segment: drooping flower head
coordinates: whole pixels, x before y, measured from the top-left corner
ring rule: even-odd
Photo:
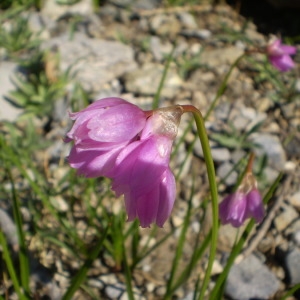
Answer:
[[[69,115],[75,122],[72,128],[67,134],[66,141],[75,141],[68,158],[71,167],[78,169],[78,173],[90,177],[106,176],[112,178],[112,187],[117,196],[124,195],[126,208],[129,221],[138,218],[142,227],[148,227],[152,222],[162,227],[171,212],[175,200],[176,188],[174,176],[169,167],[169,162],[172,144],[177,134],[177,130],[183,110],[180,106],[159,109],[151,112],[146,112],[120,98],[107,98],[95,102],[82,111]]]
[[[268,46],[267,47],[267,54],[270,61],[273,66],[277,69],[282,72],[285,72],[293,68],[294,68],[295,64],[291,57],[291,55],[297,54],[296,53],[296,47],[282,44],[280,39],[275,39],[274,41],[270,42]]]
[[[264,216],[264,209],[263,205],[262,198],[257,188],[257,182],[252,173],[248,173],[244,178],[241,184],[238,188],[236,192],[225,197],[223,201],[219,204],[220,218],[222,224],[230,224],[235,227],[240,227],[244,223],[247,218],[254,218],[256,221],[258,223],[262,221]]]

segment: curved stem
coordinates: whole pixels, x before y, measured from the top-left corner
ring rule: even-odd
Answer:
[[[201,145],[202,145],[203,153],[207,169],[208,178],[210,186],[210,190],[212,203],[212,228],[211,241],[210,254],[208,263],[205,275],[202,286],[200,291],[199,300],[203,299],[206,290],[208,285],[216,252],[217,247],[218,231],[219,223],[218,219],[219,215],[218,210],[218,196],[216,178],[215,174],[215,170],[208,139],[203,117],[201,113],[198,109],[193,106],[189,105],[182,105],[183,111],[186,112],[192,112],[195,120]]]

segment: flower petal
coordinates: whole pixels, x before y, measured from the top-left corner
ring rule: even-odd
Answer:
[[[127,104],[123,104],[107,109],[104,113],[98,114],[92,117],[88,122],[87,126],[89,130],[88,136],[92,139],[96,141],[107,142],[123,142],[129,139],[131,139],[140,132],[143,128],[146,122],[146,117],[144,112],[136,106],[128,103]]]
[[[236,192],[233,194],[229,195],[221,202],[219,206],[220,214],[220,219],[222,224],[226,224],[230,223],[231,225],[235,227],[239,227],[242,225],[246,218],[245,211],[246,213],[246,204],[247,206],[246,198],[245,194],[244,194],[240,192]]]
[[[112,175],[114,178],[112,189],[118,193],[116,194],[122,194],[124,188],[126,191],[126,186],[130,186],[130,189],[135,191],[136,195],[140,196],[141,194],[149,192],[152,188],[155,185],[159,182],[162,175],[168,167],[172,143],[170,139],[160,136],[153,136],[143,141],[136,141],[125,147],[118,157],[116,163],[117,166]]]
[[[253,217],[256,221],[258,223],[262,221],[264,217],[264,209],[261,195],[257,189],[254,189],[248,193],[246,197],[247,197],[247,206],[246,211],[247,217]]]
[[[293,68],[295,65],[294,61],[292,60],[290,56],[286,55],[282,56],[278,56],[270,57],[270,62],[271,60],[272,65],[280,71],[284,72],[289,70]]]
[[[116,158],[124,146],[125,145],[120,146],[115,148],[109,151],[100,151],[96,149],[83,149],[73,146],[69,155],[68,160],[70,166],[78,170],[78,174],[82,174],[89,178],[97,177],[102,176],[108,176],[109,172],[114,168]]]
[[[156,220],[156,223],[159,227],[163,227],[164,224],[167,219],[170,215],[173,208],[176,196],[176,185],[175,178],[173,174],[170,169],[167,169],[161,178],[160,187],[159,203]]]

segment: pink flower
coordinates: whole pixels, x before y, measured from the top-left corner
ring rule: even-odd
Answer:
[[[220,215],[220,219],[222,224],[230,224],[235,227],[240,227],[244,223],[247,218],[254,218],[257,222],[261,222],[264,216],[264,209],[261,196],[257,189],[253,189],[253,190],[246,194],[239,190],[236,192],[225,197],[223,201],[219,204]]]
[[[280,71],[284,72],[290,70],[296,65],[290,56],[296,53],[296,47],[282,44],[280,39],[276,39],[276,40],[269,44],[267,48],[267,54],[270,61],[272,65]]]
[[[117,196],[124,195],[125,199],[125,205],[129,221],[138,218],[142,227],[149,227],[151,223],[156,223],[161,228],[169,216],[174,204],[176,193],[176,185],[174,176],[171,171],[169,165],[170,155],[173,142],[177,134],[177,130],[182,112],[182,108],[178,106],[153,111],[151,116],[137,107],[119,98],[107,98],[103,100],[99,100],[80,112],[70,115],[76,121],[66,138],[67,141],[74,140],[74,144],[68,159],[71,166],[77,169],[80,174],[90,177],[106,176],[112,178],[112,187]]]
[[[88,177],[108,176],[109,172],[114,168],[114,163],[117,156],[122,149],[131,142],[138,139],[138,135],[145,125],[146,121],[146,114],[138,107],[119,98],[106,98],[94,102],[85,109],[76,113],[70,113],[70,116],[75,122],[72,128],[67,134],[65,140],[67,142],[74,141],[74,145],[68,158],[71,167],[78,169],[79,174],[82,174]]]

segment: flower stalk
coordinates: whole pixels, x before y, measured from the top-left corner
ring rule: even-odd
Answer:
[[[212,204],[212,228],[211,241],[210,254],[208,264],[206,270],[205,276],[203,282],[198,299],[201,300],[203,299],[208,286],[217,248],[218,230],[219,224],[218,217],[219,219],[218,196],[217,185],[216,181],[215,170],[208,138],[205,126],[204,119],[201,113],[198,109],[193,106],[189,105],[182,105],[184,112],[192,112],[196,123],[198,134],[202,147],[207,170],[208,178],[210,187],[210,191]]]

